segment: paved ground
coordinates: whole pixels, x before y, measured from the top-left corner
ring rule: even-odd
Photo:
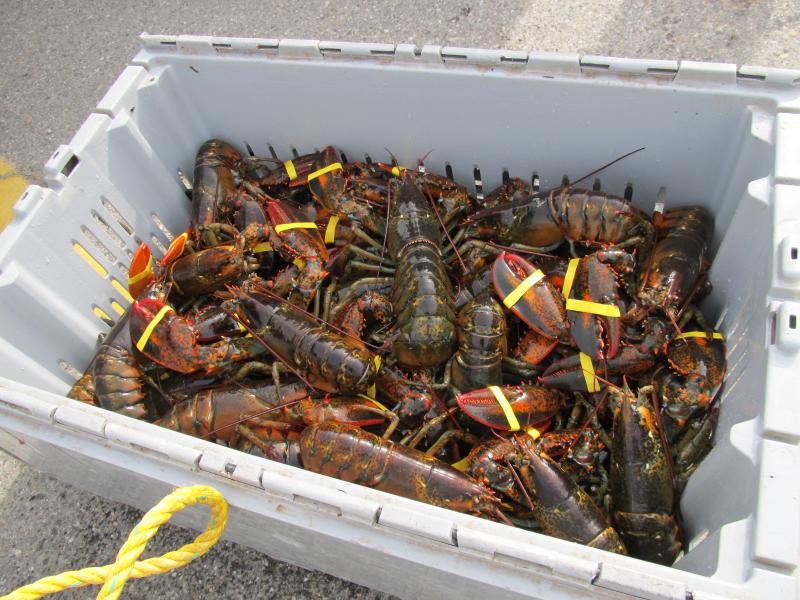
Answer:
[[[464,0],[395,2],[344,0],[335,1],[215,2],[204,0],[195,4],[166,0],[132,3],[94,2],[88,10],[72,1],[17,2],[1,0],[0,15],[0,152],[28,181],[41,181],[41,165],[58,144],[67,141],[137,49],[137,33],[185,33],[269,37],[298,37],[360,41],[389,41],[561,51],[654,58],[712,60],[780,67],[800,67],[800,5],[789,0],[699,2],[671,0],[656,3],[634,0],[577,1],[573,0]],[[0,454],[0,594],[30,580],[68,568],[110,560],[139,515],[125,506],[109,503],[31,471],[18,461]],[[126,587],[126,598],[171,597],[232,597],[311,598],[380,597],[377,593],[331,577],[289,566],[237,546],[222,543],[196,565],[150,582],[137,582]],[[192,538],[190,533],[169,526],[159,533],[155,550],[175,548]],[[0,223],[2,227],[2,192],[6,175],[0,167]],[[76,592],[61,597],[87,597]]]

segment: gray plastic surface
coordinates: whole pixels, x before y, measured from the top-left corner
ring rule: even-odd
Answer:
[[[293,40],[144,36],[142,49],[69,144],[60,147],[45,166],[47,188],[31,186],[16,207],[16,219],[0,236],[0,446],[37,468],[108,498],[147,508],[172,486],[202,482],[217,486],[231,502],[233,516],[226,537],[286,560],[406,597],[501,593],[523,597],[641,597],[645,598],[798,597],[797,567],[800,556],[800,417],[796,407],[800,362],[800,268],[797,262],[800,221],[800,72],[714,64],[439,47]],[[618,194],[631,181],[636,205],[651,211],[660,187],[667,187],[666,205],[702,203],[717,215],[711,295],[703,308],[728,339],[729,363],[716,446],[690,481],[682,500],[689,552],[670,569],[435,508],[280,465],[72,402],[61,396],[90,359],[98,337],[128,304],[123,290],[129,256],[141,239],[161,248],[187,224],[189,210],[176,171],[191,172],[195,150],[206,138],[218,136],[266,155],[270,143],[282,157],[335,143],[353,160],[367,153],[376,161],[388,158],[384,145],[405,165],[432,150],[425,167],[437,173],[451,165],[456,179],[471,186],[476,166],[486,191],[500,183],[503,169],[524,178],[538,171],[544,187],[559,183],[564,173],[575,178],[638,146],[647,149],[600,174],[605,190]],[[74,250],[76,243],[94,258],[102,276]],[[201,527],[200,512],[184,522]]]

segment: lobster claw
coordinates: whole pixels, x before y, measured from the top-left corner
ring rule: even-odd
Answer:
[[[314,162],[314,170],[307,178],[309,189],[314,198],[324,206],[331,208],[333,199],[339,197],[344,193],[347,182],[343,174],[342,159],[337,149],[332,146],[326,146]]]
[[[612,359],[601,361],[593,360],[587,356],[582,359],[580,354],[574,354],[553,362],[539,379],[541,384],[559,389],[578,392],[597,391],[603,384],[601,380],[593,376],[592,371],[604,379],[623,373],[628,374],[634,374],[646,371],[653,367],[655,360],[654,355],[632,346],[623,346],[619,353]],[[587,367],[591,364],[591,370]]]
[[[519,468],[521,480],[534,500],[533,511],[545,534],[621,554],[626,554],[625,546],[614,529],[609,525],[607,517],[591,498],[560,467],[557,463],[547,456],[531,451],[525,453]]]
[[[552,339],[561,337],[567,331],[566,314],[563,298],[538,269],[519,255],[503,251],[492,264],[492,277],[495,289],[504,304],[518,317],[540,334]]]
[[[172,307],[155,298],[141,298],[132,305],[129,326],[132,344],[146,356],[155,362],[175,371],[187,374],[198,369],[201,365],[194,359],[192,350],[195,346],[195,335],[192,327],[186,320],[178,316]]]
[[[153,268],[151,251],[146,243],[142,243],[136,250],[133,256],[129,267],[128,286],[128,290],[133,298],[139,297],[155,279]]]
[[[515,431],[529,427],[546,420],[553,416],[566,405],[566,397],[558,391],[535,385],[524,385],[522,386],[493,386],[461,394],[455,398],[460,408],[467,416],[488,427],[504,431]]]
[[[162,268],[176,260],[183,255],[183,254],[190,231],[188,230],[172,240],[168,248],[166,253],[159,263]]]
[[[610,266],[600,261],[596,254],[582,258],[575,273],[573,298],[569,298],[570,290],[564,289],[567,299],[567,309],[572,337],[579,350],[595,359],[613,358],[618,351],[622,334],[622,328],[620,320],[619,289],[615,272]]]
[[[527,331],[520,340],[515,352],[519,359],[532,365],[537,365],[548,356],[558,343],[558,340],[549,338],[542,335],[533,329]]]
[[[270,220],[279,237],[290,235],[300,241],[292,245],[296,252],[301,252],[306,255],[313,254],[319,256],[322,261],[328,261],[328,253],[321,235],[315,223],[303,221],[303,217],[289,205],[279,201],[272,200],[268,202],[267,211]],[[303,247],[310,244],[308,249]]]

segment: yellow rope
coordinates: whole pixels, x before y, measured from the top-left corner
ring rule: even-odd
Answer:
[[[164,498],[144,516],[129,535],[125,543],[119,551],[113,564],[97,567],[90,567],[75,571],[69,571],[50,577],[46,577],[3,596],[0,600],[31,600],[69,588],[95,584],[103,586],[96,598],[115,600],[119,597],[127,579],[162,574],[183,566],[207,552],[218,540],[226,526],[228,506],[222,495],[216,489],[206,486],[180,487]],[[171,516],[187,507],[199,503],[208,505],[212,511],[205,531],[192,542],[175,551],[140,562],[136,560],[143,552],[147,543],[156,533],[160,526],[170,520]]]

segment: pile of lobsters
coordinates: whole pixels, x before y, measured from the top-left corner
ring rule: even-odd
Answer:
[[[213,138],[197,152],[193,180],[183,176],[192,203],[189,226],[155,257],[144,243],[133,256],[129,275],[130,309],[105,338],[85,374],[72,389],[69,397],[236,449],[398,495],[658,563],[672,564],[684,547],[678,498],[689,476],[711,447],[727,360],[724,337],[706,322],[697,304],[709,291],[707,255],[714,228],[712,215],[702,206],[672,206],[649,215],[632,205],[630,185],[621,197],[569,183],[543,191],[536,176],[527,182],[504,173],[503,185],[483,197],[445,175],[370,159],[351,162],[335,146],[287,160],[241,153],[229,143]]]

